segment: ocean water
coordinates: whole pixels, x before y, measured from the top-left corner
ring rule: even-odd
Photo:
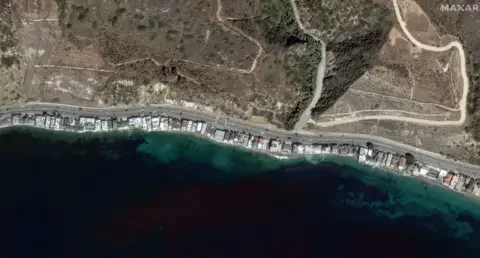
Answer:
[[[426,185],[421,180],[403,177],[391,173],[362,166],[347,158],[325,158],[313,157],[291,160],[279,160],[267,155],[217,143],[201,138],[183,134],[130,132],[97,134],[77,134],[53,132],[29,128],[17,128],[0,131],[0,185],[2,209],[0,215],[3,237],[2,257],[136,257],[347,257],[480,257],[480,204],[478,199],[464,196],[435,185]]]

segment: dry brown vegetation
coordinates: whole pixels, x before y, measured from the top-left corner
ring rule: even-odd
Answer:
[[[462,127],[444,127],[421,125],[403,122],[389,121],[368,120],[354,123],[339,125],[332,127],[318,127],[312,124],[309,125],[309,129],[319,132],[325,131],[332,132],[332,131],[346,133],[360,133],[374,135],[387,138],[431,151],[444,154],[448,157],[473,163],[479,164],[480,160],[472,154],[472,150],[479,147],[464,131]]]
[[[297,0],[303,19],[307,25],[323,38],[327,46],[327,68],[323,83],[323,91],[322,96],[312,111],[312,115],[320,115],[331,107],[349,88],[356,80],[372,67],[381,47],[386,41],[394,20],[391,12],[387,7],[370,0],[341,1],[331,0],[314,1],[310,0]]]
[[[470,132],[476,141],[480,141],[480,36],[478,28],[480,21],[480,17],[477,11],[441,11],[441,4],[468,5],[478,4],[473,1],[461,0],[456,1],[440,0],[417,0],[416,2],[423,8],[430,18],[431,22],[437,25],[439,33],[452,35],[458,38],[462,43],[465,48],[468,68],[468,72],[470,79],[470,90],[468,98],[468,108],[469,122],[465,129]],[[476,148],[472,148],[473,153],[480,159],[480,153]]]
[[[227,114],[247,119],[253,116],[262,116],[270,123],[282,127],[291,128],[310,100],[314,86],[317,67],[321,57],[319,43],[300,31],[295,21],[289,0],[256,1],[252,0],[232,1],[208,1],[204,0],[174,1],[47,0],[29,1],[18,5],[18,12],[27,26],[17,32],[21,39],[24,52],[36,52],[26,62],[26,75],[21,88],[29,100],[47,100],[42,94],[46,92],[57,92],[58,98],[47,99],[76,99],[89,100],[91,105],[123,105],[157,103],[180,100],[192,102],[212,108]],[[376,46],[383,41],[383,30],[369,27],[359,33],[358,26],[348,24],[340,29],[343,35],[347,35],[349,30],[355,30],[354,36],[359,38],[338,37],[329,47],[329,51],[335,55],[335,63],[328,72],[324,96],[333,95],[325,102],[322,98],[321,105],[325,109],[332,104],[369,64],[377,51]],[[85,85],[85,91],[77,91],[76,86],[65,88],[69,85]],[[334,84],[340,84],[341,91],[330,92]],[[334,10],[330,17],[338,17],[343,10]],[[43,18],[51,21],[39,21]],[[316,18],[309,18],[313,23]],[[85,77],[79,76],[84,71]],[[69,77],[73,70],[75,74]]]
[[[352,0],[348,1],[326,0],[298,0],[297,2],[302,13],[305,21],[309,28],[314,28],[322,38],[329,43],[341,43],[346,40],[358,38],[360,39],[372,31],[384,30],[389,28],[391,24],[390,12],[387,7],[372,0]]]
[[[330,119],[334,114],[350,113],[357,116],[373,113],[388,115],[399,114],[405,111],[403,116],[431,116],[433,120],[438,120],[437,114],[445,114],[442,119],[448,118],[453,119],[451,110],[457,113],[459,100],[462,94],[463,81],[460,74],[458,53],[454,50],[443,52],[433,52],[421,50],[411,43],[396,22],[388,34],[388,39],[381,49],[371,68],[351,85],[349,93],[342,96],[326,113]],[[440,37],[421,8],[412,1],[405,0],[400,2],[400,6],[410,31],[420,41],[435,45],[449,43],[453,38],[444,36]],[[374,108],[356,104],[361,97],[376,96],[381,99],[381,103],[376,103]],[[315,117],[321,122],[321,113]],[[395,105],[396,101],[403,105]]]
[[[300,31],[294,19],[290,2],[286,0],[264,0],[219,1],[193,0],[180,1],[154,0],[36,0],[17,1],[2,1],[0,48],[1,59],[0,76],[0,105],[29,101],[45,101],[97,106],[144,105],[152,103],[175,103],[186,102],[235,117],[264,122],[287,128],[292,127],[310,99],[314,85],[317,66],[320,61],[319,43]],[[333,106],[339,112],[348,113],[350,108],[370,109],[364,114],[374,114],[397,108],[411,112],[437,113],[442,107],[425,105],[414,102],[429,101],[452,106],[456,89],[440,91],[438,86],[447,83],[440,66],[425,66],[437,59],[444,66],[451,57],[449,53],[432,55],[422,52],[416,53],[399,38],[393,47],[389,41],[395,21],[391,11],[383,1],[362,0],[346,1],[322,0],[296,0],[305,26],[316,30],[327,44],[327,67],[322,97],[313,111],[314,116],[333,114],[329,108]],[[421,17],[408,16],[410,26],[422,39],[433,40]],[[408,100],[410,96],[413,103],[381,96],[347,92],[351,87],[355,90],[367,90]],[[384,86],[387,79],[397,84],[396,91]],[[368,123],[373,130],[384,123],[376,122]],[[412,78],[417,82],[413,95],[410,87]],[[385,129],[384,134],[398,131]],[[453,55],[451,69],[456,60]],[[450,118],[458,115],[452,111]]]
[[[293,17],[289,1],[272,0],[261,4],[257,1],[228,2],[199,0],[181,1],[163,1],[145,0],[141,1],[47,0],[30,0],[11,4],[24,27],[18,28],[11,26],[19,40],[23,78],[11,87],[23,95],[18,101],[51,101],[87,105],[124,105],[177,102],[181,100],[202,105],[226,114],[247,119],[254,117],[263,117],[269,123],[282,127],[294,123],[297,115],[310,98],[317,66],[320,61],[317,43],[299,31]],[[243,27],[248,23],[262,26],[258,31]],[[270,16],[250,17],[251,13],[270,13]],[[241,21],[234,18],[240,14],[248,19]],[[16,103],[10,96],[3,104]],[[4,58],[5,64],[10,61]]]
[[[0,105],[4,103],[7,100],[20,101],[24,99],[23,94],[18,89],[18,80],[21,80],[22,75],[21,72],[22,68],[21,60],[21,56],[18,52],[17,46],[18,44],[18,39],[15,33],[16,27],[21,26],[18,22],[15,12],[15,8],[12,6],[10,1],[0,1]]]
[[[118,73],[110,78],[105,86],[98,90],[104,104],[129,104],[152,98],[139,97],[152,94],[154,85],[158,82],[168,85],[169,91],[167,95],[163,95],[164,99],[175,98],[195,102],[202,96],[199,104],[212,105],[226,113],[244,118],[252,115],[266,117],[269,122],[281,126],[289,126],[295,123],[297,115],[308,102],[313,86],[316,68],[319,61],[318,44],[299,31],[293,17],[290,5],[287,1],[271,1],[260,4],[253,1],[227,3],[198,0],[178,2],[138,1],[113,1],[57,0],[60,12],[59,17],[64,36],[79,49],[97,45],[106,62],[106,66],[113,67]],[[230,20],[232,16],[241,15],[246,18],[252,13],[244,13],[250,8],[238,8],[240,5],[251,6],[250,10],[269,15],[238,20]],[[133,86],[125,87],[110,83],[121,80],[133,81]],[[223,11],[219,15],[228,22],[222,22],[217,15],[218,3],[222,5]],[[249,25],[262,27],[251,31]],[[163,73],[165,69],[172,72],[168,76]],[[145,60],[149,61],[148,68],[145,67]]]
[[[79,47],[91,44],[98,40],[103,55],[109,62],[114,64],[141,58],[149,57],[163,63],[169,60],[186,58],[191,61],[213,65],[220,64],[230,67],[243,68],[250,67],[257,51],[256,45],[240,34],[232,32],[216,20],[215,15],[216,7],[213,1],[200,0],[192,1],[133,1],[57,0],[61,8],[60,22],[66,36]]]
[[[340,118],[370,115],[384,115],[406,117],[414,117],[429,120],[444,121],[460,119],[458,102],[463,92],[458,53],[454,50],[438,53],[421,50],[412,45],[396,23],[389,33],[389,39],[383,46],[373,67],[353,83],[349,91],[336,102],[334,106],[321,115],[317,116],[310,124],[311,129],[347,132],[359,132],[378,135],[434,151],[440,151],[451,157],[475,163],[480,163],[480,154],[479,150],[480,120],[476,106],[480,106],[480,101],[475,101],[478,91],[475,79],[477,69],[472,61],[475,57],[474,47],[478,42],[478,31],[473,24],[479,22],[478,15],[474,18],[471,13],[441,13],[440,8],[440,1],[418,1],[420,6],[410,0],[398,1],[409,31],[420,41],[432,45],[445,45],[456,39],[450,35],[458,37],[468,52],[466,57],[470,59],[470,68],[471,84],[469,105],[470,121],[467,125],[467,133],[462,126],[431,127],[392,121],[365,121],[324,128],[315,126],[316,122],[329,121]]]

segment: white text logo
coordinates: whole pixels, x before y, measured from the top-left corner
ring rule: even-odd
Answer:
[[[441,4],[440,9],[443,12],[470,12],[479,11],[479,5],[475,4],[471,5],[450,4]]]

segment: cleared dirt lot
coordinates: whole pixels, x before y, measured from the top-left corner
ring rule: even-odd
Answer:
[[[396,33],[400,33],[399,29],[394,26],[395,33],[391,32],[390,35],[389,43],[384,45],[381,51],[375,67],[368,72],[369,77],[377,82],[369,87],[371,91],[383,94],[387,94],[392,93],[399,97],[405,97],[416,101],[434,103],[455,107],[458,103],[462,92],[462,80],[459,81],[460,75],[458,61],[458,53],[454,50],[442,53],[438,53],[420,50],[400,36],[394,37]],[[366,85],[362,83],[352,85],[352,88],[365,90]]]

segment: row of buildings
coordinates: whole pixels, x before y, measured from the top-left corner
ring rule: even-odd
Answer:
[[[53,130],[79,132],[101,132],[129,130],[160,131],[183,131],[203,135],[219,142],[236,145],[255,150],[267,152],[277,155],[338,155],[354,157],[362,164],[395,171],[404,175],[419,176],[426,178],[455,190],[480,196],[480,179],[474,178],[417,161],[410,160],[404,155],[393,153],[388,153],[372,148],[347,144],[322,144],[295,142],[273,138],[268,138],[261,135],[256,135],[246,132],[217,128],[213,125],[204,121],[197,121],[164,116],[139,116],[112,118],[80,117],[43,114],[14,114],[10,116],[0,117],[0,127],[26,125]]]
[[[459,173],[455,173],[454,171],[448,171],[442,168],[438,168],[427,164],[421,164],[418,169],[414,171],[413,175],[417,176],[421,176],[434,181],[442,184],[456,191],[465,193],[469,194],[473,194],[480,197],[480,179],[476,179],[470,176]]]
[[[404,171],[407,167],[407,160],[406,156],[395,154],[397,153],[385,153],[379,150],[371,148],[360,148],[358,159],[360,163],[376,167],[382,167],[391,169],[395,170]]]
[[[375,167],[379,167],[384,169],[388,169],[396,171],[404,175],[418,176],[422,177],[460,192],[477,195],[480,196],[480,179],[476,179],[469,176],[451,171],[418,161],[412,160],[408,163],[406,155],[401,155],[394,153],[387,153],[371,148],[367,148],[361,147],[358,156],[358,162],[364,164]]]
[[[356,156],[358,152],[359,147],[346,144],[342,145],[332,144],[304,144],[300,142],[284,141],[274,138],[267,138],[263,136],[255,135],[245,132],[221,129],[216,128],[215,131],[207,135],[217,141],[243,146],[247,148],[263,151],[267,151],[271,153],[290,154],[295,154],[299,155],[306,154],[332,154],[348,156]]]

